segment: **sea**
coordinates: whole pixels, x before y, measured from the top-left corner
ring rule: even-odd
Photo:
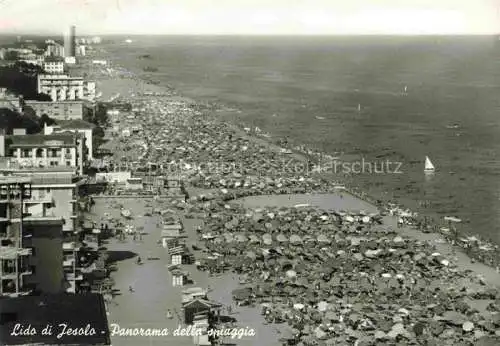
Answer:
[[[277,138],[285,138],[291,143],[301,143],[315,149],[353,161],[379,164],[377,172],[365,166],[364,172],[346,175],[344,170],[333,172],[371,195],[386,200],[392,200],[440,222],[446,216],[455,216],[463,220],[457,227],[462,234],[474,235],[500,245],[500,40],[490,36],[451,37],[433,36],[411,37],[360,36],[354,37],[308,37],[156,36],[134,36],[131,43],[125,43],[125,38],[114,37],[105,47],[123,67],[137,71],[147,67],[158,68],[156,72],[147,74],[162,84],[173,87],[181,94],[197,100],[226,106],[236,110],[223,116],[229,121],[259,128]],[[428,155],[437,170],[433,175],[424,175],[424,162]],[[395,163],[401,164],[395,173]]]

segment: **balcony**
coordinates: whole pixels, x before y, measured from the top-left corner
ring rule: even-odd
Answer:
[[[33,290],[30,288],[26,287],[22,287],[19,292],[3,292],[3,296],[5,296],[9,298],[15,298],[23,296],[27,296],[33,293]]]
[[[80,246],[74,241],[65,241],[67,242],[63,242],[63,251],[78,251],[80,250]]]
[[[64,242],[63,245],[63,250],[70,251],[74,251],[76,246],[75,243],[76,242],[71,241],[73,242]]]
[[[66,276],[65,276],[68,281],[79,281],[83,280],[83,275],[81,274],[76,274],[76,275],[73,273],[66,273]]]
[[[15,270],[11,270],[7,271],[4,271],[2,274],[2,279],[5,280],[15,280],[17,277]],[[24,276],[33,274],[32,270],[31,268],[26,266],[26,267],[19,268],[19,274],[20,276]]]
[[[75,263],[75,258],[73,257],[68,257],[64,259],[63,263],[63,267],[73,267]]]
[[[0,258],[3,259],[15,259],[21,256],[29,256],[32,254],[32,250],[30,248],[26,248],[8,247],[4,246],[0,247]]]

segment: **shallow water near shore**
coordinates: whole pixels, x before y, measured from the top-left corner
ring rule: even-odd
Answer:
[[[152,77],[179,90],[181,94],[194,98],[224,104],[242,111],[225,116],[227,120],[259,127],[279,137],[288,137],[290,141],[309,145],[327,152],[344,151],[352,157],[377,162],[388,160],[402,162],[402,174],[362,174],[353,176],[350,180],[371,194],[395,200],[425,214],[440,218],[447,215],[456,215],[464,220],[459,231],[482,236],[500,244],[500,196],[498,185],[500,174],[500,118],[498,114],[500,107],[500,71],[499,50],[490,37],[460,38],[372,38],[329,38],[313,39],[249,38],[236,40],[229,37],[212,38],[138,37],[132,45],[115,44],[104,47],[111,53],[118,55],[117,62],[130,69],[140,71],[146,65],[160,69]],[[423,158],[428,154],[438,169],[434,177],[426,180],[423,174]],[[151,59],[137,59],[138,54],[151,54]],[[407,94],[402,93],[407,85]]]

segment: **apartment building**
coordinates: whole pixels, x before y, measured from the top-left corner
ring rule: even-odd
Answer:
[[[95,99],[96,83],[90,81],[86,81],[81,77],[71,77],[67,75],[46,75],[38,75],[37,82],[37,89],[38,93],[43,93],[49,95],[53,101],[74,100],[87,100],[91,101]]]
[[[55,120],[72,120],[83,119],[83,112],[84,106],[83,101],[42,101],[26,100],[24,105],[31,107],[35,111],[36,115],[40,117],[44,114]]]
[[[29,54],[21,54],[18,56],[18,60],[26,63],[35,65],[39,66],[43,66],[44,61],[45,57],[43,55],[39,55],[31,53]]]
[[[64,280],[62,264],[62,229],[63,219],[55,217],[45,217],[24,213],[31,202],[37,200],[38,197],[32,195],[31,180],[28,176],[2,176],[0,178],[0,237],[1,241],[0,252],[0,297],[16,297],[33,293],[61,293],[64,289]]]
[[[11,158],[11,162],[27,168],[62,167],[68,167],[76,174],[83,175],[83,167],[87,160],[84,156],[85,149],[85,138],[80,133],[66,132],[61,133],[46,135],[40,134],[28,135],[24,134],[18,135],[4,135],[0,134],[0,157],[7,157]],[[2,146],[4,151],[2,154]]]
[[[70,168],[64,167],[29,168],[16,165],[4,160],[7,163],[0,167],[0,172],[9,176],[30,179],[30,194],[24,198],[25,231],[31,234],[37,234],[31,242],[44,250],[44,254],[49,249],[52,254],[49,262],[41,253],[42,264],[54,268],[54,274],[48,269],[39,272],[52,277],[57,276],[59,285],[63,284],[62,288],[67,292],[73,293],[77,292],[83,277],[79,263],[78,254],[82,245],[80,241],[81,216],[78,204],[78,191],[79,179]],[[35,255],[31,263],[36,265],[39,257],[34,250]],[[43,292],[50,292],[46,283]],[[55,225],[58,225],[58,234],[54,233]],[[47,241],[48,235],[52,236],[51,242]],[[36,276],[33,281],[38,282]]]

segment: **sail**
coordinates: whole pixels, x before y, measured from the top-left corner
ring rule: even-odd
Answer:
[[[425,171],[434,171],[435,169],[434,165],[433,165],[428,156],[426,156],[425,161]]]

